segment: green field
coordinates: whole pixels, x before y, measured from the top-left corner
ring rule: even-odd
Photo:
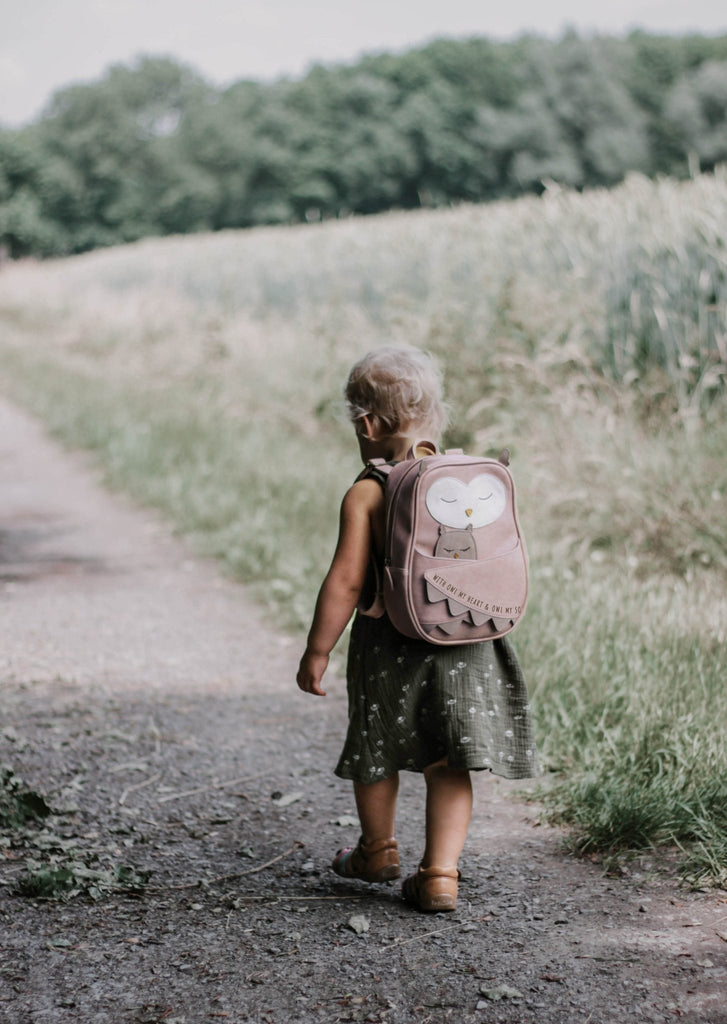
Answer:
[[[7,264],[0,268],[0,387],[9,397],[35,412],[65,444],[91,449],[111,485],[161,509],[200,552],[219,558],[228,573],[248,583],[285,630],[303,631],[335,540],[338,502],[357,469],[356,447],[342,412],[341,387],[349,365],[363,351],[385,341],[414,343],[441,358],[452,415],[448,441],[485,454],[509,446],[532,563],[532,603],[514,639],[528,677],[548,779],[546,806],[570,831],[575,849],[606,854],[658,845],[681,846],[683,872],[694,884],[727,884],[727,688],[726,371],[727,357],[727,176],[719,174],[680,184],[633,178],[615,190],[580,194],[552,189],[542,197],[472,207],[143,242],[56,262]]]

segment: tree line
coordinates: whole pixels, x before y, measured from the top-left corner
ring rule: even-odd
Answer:
[[[352,65],[316,66],[299,79],[270,82],[240,81],[222,90],[212,86],[192,68],[168,59],[144,56],[130,66],[115,65],[98,81],[58,90],[36,122],[19,129],[0,129],[0,246],[10,257],[63,255],[155,235],[288,223],[506,197],[541,191],[552,182],[576,188],[613,185],[630,172],[683,177],[727,160],[727,37],[665,37],[636,32],[622,38],[568,34],[556,41],[528,35],[507,43],[478,38],[459,41],[443,39],[402,54],[368,55]]]

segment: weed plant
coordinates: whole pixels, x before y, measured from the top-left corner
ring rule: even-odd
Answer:
[[[101,858],[97,852],[84,849],[80,839],[63,822],[63,813],[56,813],[44,795],[27,787],[8,766],[0,767],[0,847],[14,859],[24,853],[25,859],[23,870],[16,876],[12,891],[19,895],[42,899],[65,900],[84,895],[96,901],[111,893],[138,893],[147,885],[150,874],[117,862],[109,856]]]
[[[717,174],[683,184],[632,179],[618,189],[581,195],[553,190],[540,199],[289,228],[156,240],[58,262],[4,267],[0,275],[0,352],[3,390],[42,417],[66,444],[91,449],[112,485],[162,510],[202,553],[220,558],[229,573],[249,583],[276,623],[300,631],[310,618],[316,590],[334,546],[339,498],[358,468],[352,433],[341,411],[341,386],[352,359],[383,340],[418,344],[441,356],[452,413],[448,442],[483,453],[510,446],[532,564],[532,598],[515,640],[529,679],[548,779],[545,799],[554,819],[567,824],[573,848],[593,853],[670,844],[682,846],[688,878],[725,884],[727,781],[725,663],[727,552],[724,523],[727,486],[725,394],[727,319],[727,177]]]

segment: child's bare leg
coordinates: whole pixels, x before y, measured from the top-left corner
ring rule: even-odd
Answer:
[[[426,812],[426,843],[424,855],[421,862],[423,867],[456,868],[466,839],[471,817],[473,800],[471,778],[468,770],[450,768],[446,762],[440,762],[425,769],[424,773],[427,789]]]
[[[404,899],[423,911],[453,911],[456,907],[458,891],[458,863],[466,838],[472,810],[472,789],[469,771],[450,768],[445,760],[427,768],[424,772],[427,790],[426,813],[426,842],[424,855],[417,872],[405,879],[402,891]]]
[[[354,782],[354,791],[363,839],[366,845],[385,839],[391,839],[395,833],[395,820],[399,781],[398,773],[387,778],[371,783]]]
[[[361,840],[354,849],[339,850],[331,866],[336,873],[344,877],[357,878],[370,882],[390,881],[400,876],[398,849],[394,834],[396,803],[398,792],[398,774],[370,784],[354,782],[354,790],[361,827]]]

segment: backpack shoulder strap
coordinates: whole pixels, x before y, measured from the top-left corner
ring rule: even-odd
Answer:
[[[396,463],[389,463],[382,459],[374,459],[369,461],[363,470],[356,479],[356,482],[365,479],[374,479],[380,484],[382,488],[385,488],[387,478]]]

